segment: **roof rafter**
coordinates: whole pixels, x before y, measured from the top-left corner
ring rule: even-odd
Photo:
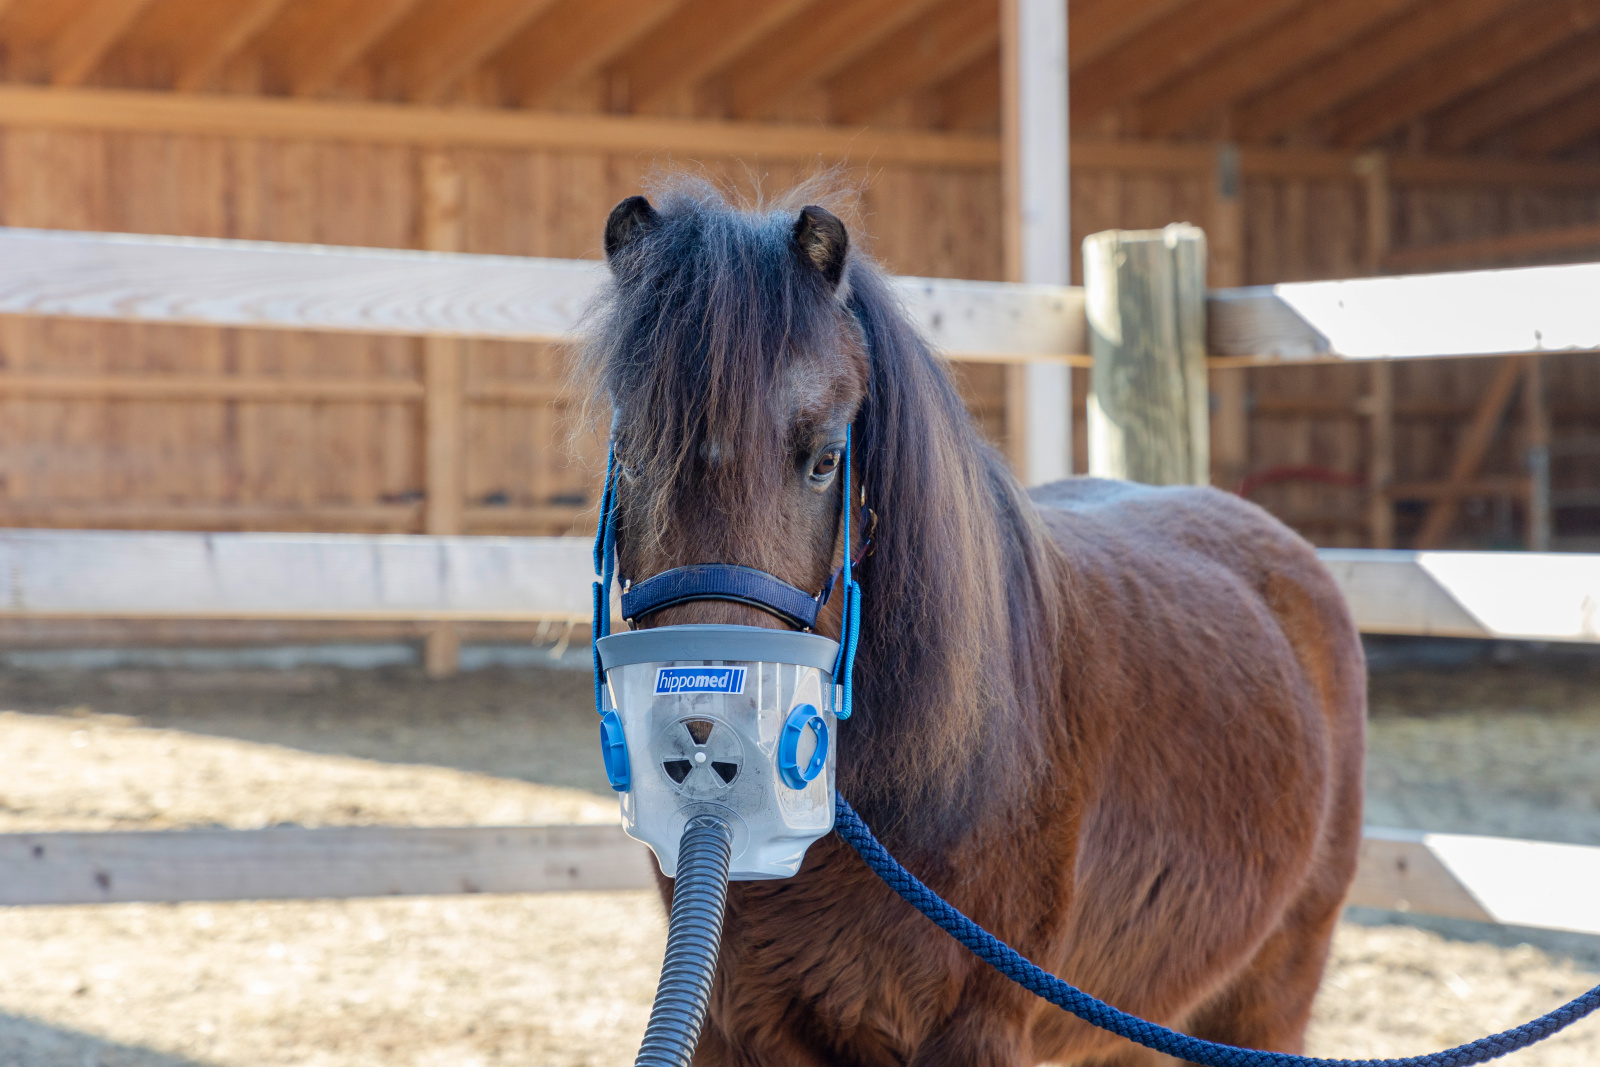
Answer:
[[[301,97],[316,96],[333,84],[380,40],[416,9],[421,0],[357,0],[342,16],[337,32],[330,32],[304,40],[301,45],[286,61],[292,94]]]
[[[725,70],[734,114],[742,118],[759,118],[792,93],[828,78],[892,33],[933,6],[939,0],[858,0],[852,3],[829,5],[820,9],[803,11],[771,32],[740,56]]]
[[[500,63],[505,72],[514,97],[527,104],[537,104],[599,70],[657,28],[685,0],[561,0],[527,26],[520,35],[503,50]]]
[[[1234,111],[1233,132],[1241,141],[1257,141],[1276,136],[1326,111],[1391,76],[1416,59],[1523,4],[1527,0],[1451,0],[1447,3],[1425,2],[1400,18],[1260,94],[1257,98]]]
[[[1527,154],[1544,155],[1567,148],[1600,130],[1600,82],[1592,82],[1565,101],[1529,122],[1519,133],[1514,142],[1519,151]]]
[[[174,80],[174,87],[180,91],[192,91],[202,87],[231,59],[237,54],[281,12],[289,0],[248,0],[215,31],[208,41],[189,43]]]
[[[1001,59],[999,50],[995,49],[953,75],[935,89],[940,95],[941,120],[946,127],[959,129],[983,126],[999,127],[1001,115]]]
[[[73,87],[82,83],[151,2],[151,0],[94,0],[67,28],[52,45],[50,51],[51,84],[60,87]]]
[[[405,96],[414,103],[436,102],[503,46],[554,0],[478,0],[474,3],[457,0],[447,8],[427,8],[425,22],[409,28],[399,63],[405,79]]]
[[[1592,30],[1522,68],[1507,78],[1451,106],[1450,111],[1430,122],[1429,145],[1450,150],[1461,150],[1600,81],[1600,30]]]
[[[1207,3],[1188,6],[1074,71],[1071,116],[1073,121],[1090,125],[1116,107],[1133,101],[1204,61],[1207,57],[1276,20],[1308,0],[1213,0]]]
[[[1194,0],[1080,0],[1069,4],[1069,65],[1074,69],[1092,61],[1119,44]]]
[[[1299,68],[1309,60],[1345,45],[1349,40],[1417,2],[1413,0],[1324,0],[1293,11],[1288,17],[1220,53],[1201,66],[1166,85],[1138,105],[1138,129],[1148,135],[1168,135],[1182,131],[1202,117]]]
[[[1330,118],[1330,133],[1336,144],[1362,145],[1455,98],[1488,83],[1513,68],[1561,44],[1573,34],[1600,24],[1600,0],[1538,0],[1443,50],[1432,54],[1339,110]]]
[[[641,41],[610,65],[612,70],[626,79],[630,101],[635,109],[655,102],[672,90],[696,83],[728,63],[747,47],[816,0],[768,0],[764,4],[745,0],[688,0],[658,32]]]
[[[864,122],[892,100],[943,81],[997,47],[1000,29],[996,7],[963,0],[948,2],[886,38],[827,82],[835,114],[845,122]]]

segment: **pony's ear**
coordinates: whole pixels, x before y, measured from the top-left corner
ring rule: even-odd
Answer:
[[[637,195],[626,198],[618,203],[608,218],[604,234],[604,249],[608,261],[612,261],[641,235],[654,228],[659,223],[659,216],[645,196]]]
[[[842,280],[849,246],[848,232],[842,221],[824,208],[813,205],[802,208],[794,226],[794,240],[803,257],[817,269],[833,288],[837,289]]]

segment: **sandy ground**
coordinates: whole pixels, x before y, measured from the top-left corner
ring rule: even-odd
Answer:
[[[408,1067],[631,1064],[659,966],[665,924],[651,893],[0,909],[0,1067]],[[579,672],[492,670],[437,684],[394,670],[0,672],[0,831],[67,828],[610,821],[616,809],[594,759],[588,679]],[[1568,660],[1380,673],[1374,680],[1368,805],[1373,823],[1600,843],[1600,666]],[[1600,982],[1600,939],[1359,913],[1341,926],[1311,1035],[1311,1051],[1328,1056],[1394,1056],[1442,1048],[1524,1020]],[[1600,1022],[1593,1021],[1503,1062],[1530,1067],[1600,1064]]]

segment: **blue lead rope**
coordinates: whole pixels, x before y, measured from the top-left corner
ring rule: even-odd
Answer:
[[[1600,986],[1530,1023],[1440,1052],[1396,1059],[1362,1060],[1329,1059],[1247,1049],[1200,1039],[1143,1020],[1113,1007],[1043,970],[954,908],[902,866],[885,849],[843,797],[836,795],[835,829],[885,883],[911,905],[1003,975],[1047,1001],[1097,1027],[1164,1054],[1207,1067],[1467,1067],[1501,1057],[1551,1036],[1600,1008]]]
[[[598,640],[610,634],[610,617],[609,592],[614,575],[615,557],[614,511],[615,507],[615,440],[608,442],[607,462],[594,548],[594,572],[599,576],[593,584],[593,605],[592,642],[596,711],[604,715],[603,693],[604,673],[600,658]]]
[[[833,673],[841,694],[835,713],[837,720],[843,721],[849,718],[853,709],[853,671],[860,625],[861,588],[852,573],[850,516],[854,505],[852,497],[854,488],[851,476],[852,432],[848,426],[844,459],[844,476],[842,516],[843,532],[843,557],[840,575],[842,590],[840,648]]]

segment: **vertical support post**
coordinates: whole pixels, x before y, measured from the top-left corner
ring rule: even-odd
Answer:
[[[1083,252],[1087,315],[1093,361],[1089,407],[1090,474],[1160,485],[1205,485],[1210,481],[1208,404],[1205,354],[1206,237],[1198,227],[1176,223],[1158,231],[1105,231],[1085,238]]]
[[[1001,0],[1004,261],[1007,280],[1062,285],[1070,284],[1071,243],[1069,187],[1067,0]],[[1070,368],[1056,365],[1029,364],[1007,367],[1006,397],[1007,450],[1024,485],[1034,485],[1070,476],[1072,469],[1072,413]]]
[[[1227,288],[1244,285],[1244,238],[1241,179],[1238,146],[1225,142],[1216,147],[1206,233],[1209,246],[1209,286]],[[1233,490],[1242,483],[1249,469],[1248,371],[1241,367],[1210,370],[1211,395],[1213,400],[1211,438],[1211,481],[1221,488]]]
[[[1366,221],[1366,234],[1364,258],[1368,274],[1381,275],[1391,242],[1391,192],[1386,155],[1377,151],[1364,154],[1354,161],[1354,168],[1363,179]]]
[[[1390,491],[1394,478],[1394,403],[1393,364],[1386,360],[1377,360],[1370,365],[1370,391],[1365,408],[1369,423],[1368,490],[1368,527],[1371,547],[1379,549],[1394,548],[1394,511]]]
[[[1526,543],[1530,551],[1548,552],[1551,548],[1552,522],[1550,500],[1550,433],[1545,383],[1541,356],[1529,356],[1522,389],[1529,487],[1528,491]]]
[[[425,531],[430,534],[455,535],[463,532],[464,504],[464,354],[462,342],[451,338],[423,338],[424,404]],[[422,247],[436,251],[459,251],[462,245],[462,179],[453,161],[444,151],[426,151],[420,159],[422,204],[420,234]],[[459,667],[460,633],[454,623],[431,623],[425,636],[424,663],[427,676],[437,678],[453,675]]]

